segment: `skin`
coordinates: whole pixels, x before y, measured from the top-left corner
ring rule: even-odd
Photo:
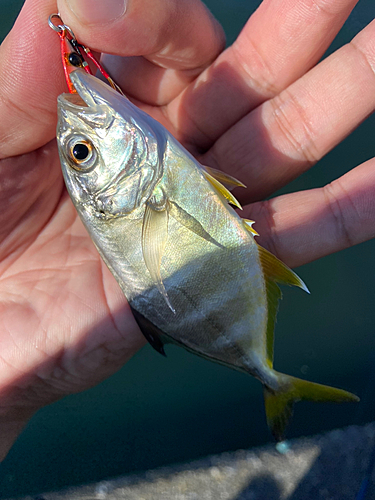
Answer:
[[[77,17],[62,0],[28,0],[13,29],[0,48],[0,344],[0,456],[2,460],[27,421],[40,407],[71,393],[84,390],[116,372],[145,342],[115,281],[98,256],[74,210],[64,188],[55,143],[56,97],[66,89],[62,72],[57,35],[45,25],[49,14],[58,11],[82,42],[96,50],[115,54],[103,58],[114,78],[140,106],[161,122],[205,164],[230,172],[250,187],[240,200],[246,205],[242,216],[256,220],[259,241],[290,266],[300,265],[375,236],[375,159],[369,160],[324,188],[285,195],[263,203],[262,199],[309,168],[367,117],[375,108],[375,21],[368,25],[353,41],[322,62],[317,63],[356,3],[352,0],[264,0],[233,45],[223,52],[224,40],[221,28],[197,0],[129,0],[126,14],[103,24],[104,17]],[[85,8],[85,0],[71,4]]]

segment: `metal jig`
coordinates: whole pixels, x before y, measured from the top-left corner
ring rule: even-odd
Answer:
[[[114,89],[124,96],[123,92],[110,76],[104,68],[97,60],[91,50],[91,49],[78,42],[71,28],[64,23],[60,15],[55,13],[50,15],[48,19],[48,25],[60,36],[60,44],[63,67],[66,80],[70,93],[77,93],[70,79],[70,73],[79,67],[83,69],[89,74],[93,74],[93,73],[86,58],[93,63],[110,85]]]

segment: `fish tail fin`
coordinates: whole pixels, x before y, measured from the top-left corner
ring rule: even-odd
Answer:
[[[277,442],[283,440],[285,429],[292,414],[294,403],[301,400],[306,400],[320,402],[333,402],[337,403],[346,402],[358,402],[359,398],[355,395],[347,391],[307,381],[283,374],[278,374],[280,379],[280,387],[276,392],[265,386],[264,391],[265,407],[268,425]]]

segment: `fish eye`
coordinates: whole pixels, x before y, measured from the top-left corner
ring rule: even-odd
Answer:
[[[91,145],[84,143],[76,143],[72,148],[71,152],[73,157],[78,161],[83,161],[87,159],[90,154],[91,150]]]
[[[96,152],[94,147],[92,143],[82,138],[76,138],[69,141],[68,148],[69,154],[71,159],[73,163],[73,168],[86,171],[90,169],[94,165],[96,158]]]

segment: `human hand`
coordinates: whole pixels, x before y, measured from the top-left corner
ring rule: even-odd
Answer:
[[[251,186],[244,200],[259,200],[303,171],[359,123],[374,108],[373,84],[368,67],[362,65],[362,78],[357,67],[343,67],[342,58],[333,63],[327,80],[327,68],[305,73],[320,57],[344,21],[355,1],[325,2],[325,10],[305,8],[311,2],[267,0],[252,18],[234,46],[223,53],[208,69],[204,70],[222,49],[223,39],[220,29],[198,3],[157,1],[130,2],[124,18],[102,26],[81,24],[62,2],[56,7],[55,1],[27,0],[24,10],[11,34],[1,48],[0,59],[3,77],[0,82],[1,125],[0,168],[2,208],[0,226],[0,319],[2,323],[0,373],[0,449],[3,456],[26,421],[38,408],[66,394],[84,389],[97,383],[118,369],[144,342],[117,284],[101,261],[80,222],[64,190],[54,141],[57,95],[65,90],[57,39],[46,23],[48,16],[57,10],[82,42],[94,49],[117,54],[103,58],[113,77],[140,106],[162,122],[204,163],[226,170]],[[258,202],[245,208],[245,215],[255,219],[264,244],[290,264],[297,265],[348,245],[339,236],[327,247],[316,229],[324,227],[332,240],[332,214],[315,196],[315,191],[289,195],[267,203]],[[337,204],[350,222],[355,215],[358,220],[352,243],[373,236],[370,166],[366,166],[350,180],[350,195],[356,208],[340,199]],[[322,126],[314,128],[315,100],[328,106]],[[371,46],[371,24],[361,35],[360,47]],[[290,16],[293,4],[297,10],[301,16]],[[123,55],[147,56],[129,59],[119,58]],[[347,109],[343,109],[349,92],[351,96]],[[310,128],[306,129],[304,117],[308,115]],[[328,137],[330,129],[335,129],[334,137]]]

